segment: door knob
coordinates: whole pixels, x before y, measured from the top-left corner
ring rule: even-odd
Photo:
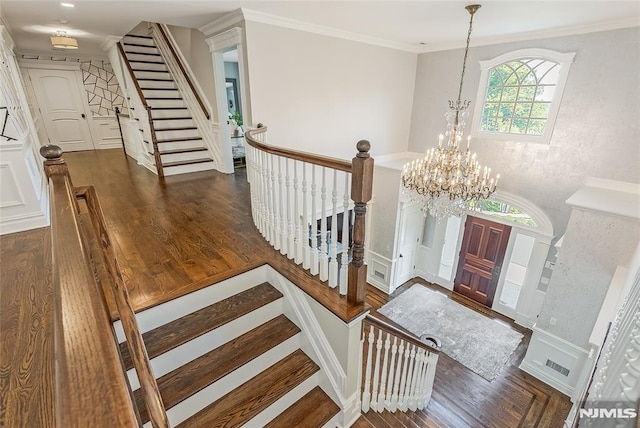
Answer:
[[[85,117],[85,114],[83,113],[82,112],[81,116],[84,120]]]
[[[402,258],[403,256],[403,254],[400,254],[399,257]]]

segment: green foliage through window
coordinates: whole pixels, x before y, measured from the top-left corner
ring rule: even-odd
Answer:
[[[482,131],[539,136],[543,135],[560,72],[560,64],[555,62],[536,58],[529,58],[510,61],[496,66],[489,70],[487,87],[480,125]]]
[[[509,221],[526,225],[532,227],[537,227],[537,224],[531,216],[518,208],[504,202],[492,200],[481,200],[479,201],[474,201],[470,203],[470,208],[474,211],[480,212],[486,215],[500,218]]]

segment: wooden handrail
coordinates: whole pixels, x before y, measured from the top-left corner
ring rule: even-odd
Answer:
[[[161,24],[155,23],[154,25],[157,27],[161,35],[169,48],[179,67],[201,108],[207,119],[210,119],[210,115],[204,104],[204,103],[192,80],[187,72],[185,67],[177,53],[173,45]]]
[[[246,140],[249,145],[259,150],[272,154],[296,160],[334,169],[348,172],[352,172],[352,163],[348,161],[340,159],[318,155],[300,151],[293,150],[267,145],[257,140],[254,136],[266,132],[267,127],[259,123],[257,128],[249,130],[245,133]]]
[[[85,200],[87,205],[95,233],[98,238],[106,267],[113,282],[113,293],[129,350],[132,357],[150,419],[154,427],[170,427],[155,377],[152,370],[142,336],[138,328],[135,316],[116,256],[111,243],[103,213],[94,186],[87,186],[76,188],[76,198]]]
[[[131,78],[133,82],[139,97],[145,109],[149,107],[140,87],[136,78],[133,70],[127,58],[123,47],[121,42],[118,42],[117,44],[119,52],[127,68]]]
[[[427,350],[433,353],[439,354],[441,349],[441,341],[436,337],[429,335],[423,335],[419,337],[408,331],[395,326],[384,321],[368,313],[365,318],[364,322],[373,325],[398,337],[405,341]],[[428,342],[432,342],[435,346],[431,346]]]
[[[122,129],[120,120],[120,116],[129,117],[128,115],[125,115],[120,112],[119,107],[115,106],[115,114],[117,122],[122,144],[123,152],[126,158],[127,153],[126,152],[126,148],[122,131]]]
[[[105,427],[138,425],[137,411],[133,402],[112,329],[110,316],[103,296],[93,274],[90,255],[82,237],[76,199],[66,164],[61,157],[62,151],[58,146],[44,146],[39,151],[45,159],[44,169],[49,181],[53,267],[54,301],[54,336],[56,400],[56,426],[64,427],[81,426]]]

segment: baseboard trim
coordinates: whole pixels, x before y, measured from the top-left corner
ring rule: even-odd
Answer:
[[[23,215],[1,218],[0,222],[0,235],[4,235],[14,233],[50,226],[50,220],[47,213],[39,212],[32,213],[28,213]]]

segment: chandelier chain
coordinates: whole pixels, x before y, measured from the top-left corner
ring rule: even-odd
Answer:
[[[466,66],[469,48],[470,42],[473,26],[473,20],[476,9],[472,9],[468,9],[470,14],[470,18],[467,38],[466,41],[466,45],[463,59],[463,63],[461,76],[458,95],[457,100],[457,104],[460,105],[461,101],[461,96],[466,69]]]

